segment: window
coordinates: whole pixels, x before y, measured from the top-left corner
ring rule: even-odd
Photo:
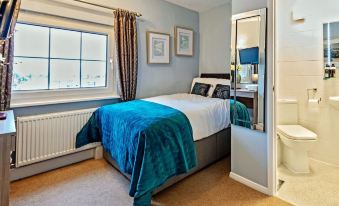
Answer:
[[[71,30],[21,23],[17,23],[15,37],[14,59],[13,90],[18,91],[47,90],[71,89],[106,87],[107,83],[107,55],[108,35]]]

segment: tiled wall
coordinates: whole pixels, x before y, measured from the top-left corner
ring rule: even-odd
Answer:
[[[339,111],[331,107],[328,102],[329,96],[339,96],[339,74],[337,79],[323,80],[323,23],[339,21],[339,0],[277,0],[277,31],[276,35],[277,49],[277,71],[276,75],[277,85],[277,99],[285,99],[283,98],[296,99],[299,101],[299,124],[300,124],[318,134],[318,141],[315,147],[310,153],[311,158],[323,161],[332,164],[339,165]],[[318,97],[321,97],[323,101],[318,105],[312,105],[307,102],[307,88],[318,88]],[[297,21],[293,20],[293,16],[302,16],[306,19]]]

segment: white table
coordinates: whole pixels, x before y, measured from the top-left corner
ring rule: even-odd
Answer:
[[[0,205],[3,206],[8,206],[9,204],[9,192],[10,180],[9,176],[10,166],[10,161],[11,139],[16,133],[15,122],[13,111],[7,111],[7,119],[5,120],[0,120]]]

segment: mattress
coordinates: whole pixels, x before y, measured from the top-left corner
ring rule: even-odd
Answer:
[[[180,93],[181,94],[166,95],[143,99],[143,100],[152,102],[160,104],[171,107],[178,110],[182,112],[186,115],[189,120],[192,127],[194,142],[210,136],[228,127],[230,123],[230,101],[222,99],[216,98],[205,97],[197,95],[192,94]]]

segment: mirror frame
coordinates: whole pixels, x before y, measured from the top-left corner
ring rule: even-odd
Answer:
[[[232,15],[232,23],[231,40],[231,44],[236,44],[231,46],[231,61],[238,62],[237,47],[238,33],[237,35],[238,29],[238,21],[245,19],[259,16],[261,18],[260,27],[260,36],[264,36],[264,38],[260,38],[259,43],[260,47],[259,48],[259,54],[260,62],[263,62],[258,66],[263,65],[265,66],[264,72],[265,70],[264,79],[264,90],[263,113],[263,126],[262,130],[254,129],[256,128],[251,128],[251,130],[265,133],[267,128],[266,122],[266,118],[267,90],[267,33],[267,8],[263,8],[256,10],[250,11],[238,14]],[[233,76],[235,77],[231,78],[235,81],[230,84],[234,87],[234,100],[235,104],[233,105],[235,110],[237,99],[237,83],[236,81],[237,71],[235,68]],[[234,112],[232,119],[236,121],[236,112]],[[233,24],[235,24],[235,31],[233,31]],[[232,52],[236,52],[233,58],[232,56]],[[232,51],[232,46],[234,46],[234,51]],[[253,126],[253,120],[250,125]],[[233,43],[233,39],[235,40]]]

